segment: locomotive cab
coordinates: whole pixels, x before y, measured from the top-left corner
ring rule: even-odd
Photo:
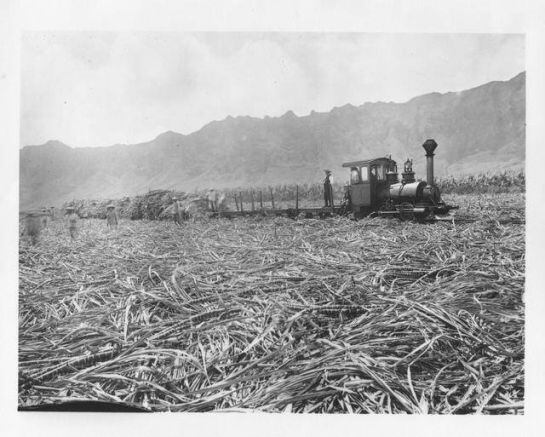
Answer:
[[[350,169],[350,183],[348,187],[348,194],[350,199],[352,211],[356,217],[361,217],[368,214],[376,209],[378,204],[383,201],[387,193],[390,184],[397,181],[397,165],[391,158],[382,157],[376,159],[343,163],[343,167]]]

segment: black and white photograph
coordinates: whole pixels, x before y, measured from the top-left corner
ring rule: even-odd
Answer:
[[[18,116],[17,179],[17,248],[16,289],[3,292],[16,294],[17,403],[10,407],[25,418],[45,412],[161,413],[203,413],[276,417],[355,415],[362,418],[372,415],[519,416],[526,415],[527,251],[527,146],[527,48],[531,40],[524,32],[411,31],[224,29],[106,29],[42,27],[18,32]]]

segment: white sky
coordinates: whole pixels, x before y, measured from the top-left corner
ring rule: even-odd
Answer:
[[[311,110],[324,111],[349,103],[356,105],[369,101],[405,101],[419,94],[462,90],[494,80],[507,80],[524,70],[524,36],[503,34],[387,34],[343,33],[274,33],[86,32],[25,32],[22,37],[21,66],[21,145],[41,144],[54,138],[72,146],[103,146],[119,143],[147,142],[166,130],[189,134],[212,120],[220,120],[229,115],[278,116],[291,109],[298,115],[307,115]]]

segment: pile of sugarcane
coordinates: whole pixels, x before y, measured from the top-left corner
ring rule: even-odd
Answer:
[[[191,215],[201,217],[207,214],[208,202],[205,194],[195,194],[165,190],[155,190],[141,195],[119,199],[95,200],[72,200],[63,204],[62,208],[63,210],[68,206],[72,206],[81,218],[90,218],[105,219],[108,205],[114,205],[120,217],[135,220],[160,220],[171,219],[173,214],[174,197],[179,201],[179,207],[183,210],[187,210]]]
[[[121,221],[118,231],[106,231],[104,221],[83,220],[77,242],[72,242],[57,221],[46,229],[39,245],[33,248],[22,240],[20,251],[19,346],[19,402],[21,406],[81,399],[123,403],[157,411],[242,411],[340,413],[523,413],[524,397],[524,225],[502,224],[499,219],[508,205],[511,213],[523,214],[525,200],[519,196],[497,198],[484,196],[447,199],[473,214],[476,199],[481,203],[482,222],[427,225],[375,218],[356,222],[343,218],[304,220],[248,218],[232,221],[217,218],[179,226],[167,222]]]
[[[74,208],[76,213],[82,218],[86,218],[106,219],[107,205],[114,205],[119,213],[123,216],[127,216],[127,212],[130,208],[131,199],[128,197],[120,199],[105,199],[99,200],[75,199],[64,203],[61,208],[61,211],[65,211],[66,207],[70,206]]]

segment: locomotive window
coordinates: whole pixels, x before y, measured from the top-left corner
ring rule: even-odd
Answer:
[[[361,180],[364,182],[368,181],[368,168],[367,166],[363,166],[362,168],[361,166]]]
[[[384,165],[379,165],[378,167],[377,165],[377,170],[376,175],[378,180],[385,180],[386,178],[385,169]]]
[[[360,183],[360,177],[358,169],[354,167],[351,168],[350,176],[351,184],[355,184]]]

